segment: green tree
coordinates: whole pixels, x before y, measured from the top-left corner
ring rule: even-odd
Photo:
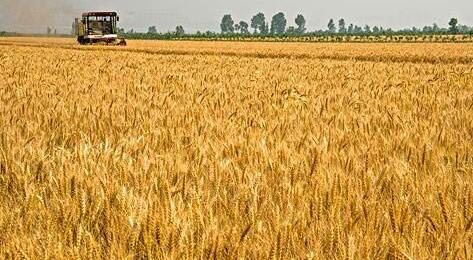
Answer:
[[[217,36],[217,34],[211,31],[207,31],[204,33],[205,37],[210,38]]]
[[[176,27],[175,32],[176,30],[176,35],[181,36],[185,35],[185,31],[183,27],[183,26],[180,25]]]
[[[375,34],[379,34],[380,33],[380,29],[376,26],[374,26],[373,29],[373,33]]]
[[[344,34],[347,32],[346,28],[346,24],[344,19],[342,17],[339,21],[339,33]]]
[[[234,22],[230,14],[226,14],[222,19],[220,26],[221,28],[221,32],[224,34],[229,33],[233,33],[234,31]]]
[[[271,28],[271,34],[284,34],[286,29],[287,21],[284,14],[285,13],[279,12],[272,17]]]
[[[261,34],[262,34],[264,35],[269,34],[270,30],[269,28],[269,24],[265,22],[264,21],[263,27],[261,29]]]
[[[470,33],[471,32],[471,28],[466,25],[462,25],[458,26],[458,32],[462,34]]]
[[[262,34],[265,29],[265,27],[266,19],[264,14],[260,12],[261,13],[256,14],[251,20],[251,28],[253,28],[255,33],[259,31]]]
[[[328,31],[331,33],[335,33],[336,31],[336,27],[334,22],[333,19],[330,19],[328,25]]]
[[[240,29],[240,25],[241,24],[237,23],[234,25],[234,30],[236,33],[240,33],[241,27]]]
[[[157,30],[156,26],[150,26],[148,29],[148,33],[151,34],[157,34]]]
[[[371,34],[372,33],[371,28],[369,25],[365,25],[364,29],[364,33],[369,34]]]
[[[289,26],[286,31],[286,33],[291,35],[298,34],[298,32],[297,28],[296,28],[293,26]]]
[[[249,34],[249,29],[248,31],[249,26],[247,22],[243,21],[241,21],[239,22],[240,32],[243,34]]]
[[[456,18],[451,18],[449,24],[450,28],[449,26],[449,32],[453,34],[457,34],[458,32],[458,19]]]
[[[354,26],[352,23],[348,26],[347,33],[349,34],[353,34],[354,30]]]
[[[363,30],[360,26],[356,25],[355,26],[353,30],[353,33],[356,34],[362,34],[363,32]]]
[[[296,26],[297,24],[296,32],[300,34],[301,34],[305,33],[306,29],[306,21],[305,17],[301,14],[298,14],[295,20]]]

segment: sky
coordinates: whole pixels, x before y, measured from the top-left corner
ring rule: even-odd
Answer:
[[[189,32],[204,31],[208,30],[219,31],[219,24],[224,14],[231,14],[235,22],[242,20],[250,22],[252,16],[259,12],[264,12],[268,21],[276,13],[281,11],[285,13],[289,25],[293,25],[296,14],[303,14],[307,21],[307,27],[309,31],[325,29],[330,18],[337,20],[343,17],[348,24],[353,23],[361,26],[367,24],[373,26],[377,25],[386,28],[400,29],[414,26],[421,27],[437,22],[441,27],[448,27],[448,22],[451,17],[455,17],[459,19],[460,24],[473,25],[473,1],[469,0],[360,0],[356,1],[352,0],[323,1],[315,0],[240,0],[236,1],[210,0],[132,0],[0,0],[0,31],[13,31],[31,33],[44,33],[48,26],[55,28],[58,32],[67,33],[71,31],[71,25],[74,17],[79,17],[82,11],[117,11],[120,16],[120,26],[128,30],[132,28],[136,31],[146,32],[149,26],[154,25],[161,32],[173,31],[177,25],[181,25]]]

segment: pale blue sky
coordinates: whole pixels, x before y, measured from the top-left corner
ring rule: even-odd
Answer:
[[[281,11],[286,13],[289,24],[293,24],[294,17],[299,13],[303,13],[307,20],[307,26],[310,31],[318,29],[325,29],[329,18],[333,17],[337,20],[343,16],[348,23],[376,25],[398,29],[413,26],[419,27],[436,22],[442,27],[446,27],[450,17],[458,17],[461,24],[473,25],[473,0],[399,0],[395,1],[379,0],[349,0],[327,1],[305,0],[245,0],[233,1],[211,0],[175,0],[171,1],[157,0],[74,0],[0,0],[0,30],[13,30],[27,32],[42,32],[47,25],[57,28],[61,32],[68,32],[73,18],[80,15],[81,11],[96,10],[110,10],[119,11],[121,18],[121,27],[128,29],[133,28],[140,31],[146,31],[149,25],[156,25],[159,31],[164,32],[174,29],[176,25],[183,25],[187,31],[210,30],[219,31],[219,23],[222,16],[227,13],[231,13],[235,21],[244,20],[249,22],[252,16],[259,11],[265,12],[268,21],[274,13]]]

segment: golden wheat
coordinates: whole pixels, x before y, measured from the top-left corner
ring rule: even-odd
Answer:
[[[78,47],[70,40],[49,40],[0,39],[0,255],[4,258],[287,258],[330,259],[399,258],[403,259],[456,258],[471,259],[473,255],[473,208],[472,203],[473,145],[473,45],[407,44],[320,44],[153,42],[132,41],[127,48]]]

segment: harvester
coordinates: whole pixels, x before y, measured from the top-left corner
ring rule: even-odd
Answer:
[[[119,21],[119,17],[116,12],[90,12],[82,14],[82,18],[76,18],[73,25],[74,32],[77,37],[78,44],[85,45],[101,44],[104,45],[120,45],[125,46],[126,42],[124,38],[118,36],[117,23]]]

